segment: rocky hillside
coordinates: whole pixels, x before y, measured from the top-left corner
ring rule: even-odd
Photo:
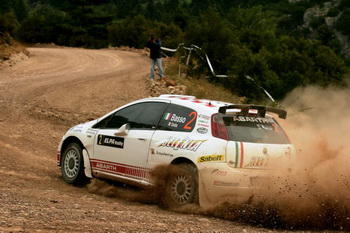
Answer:
[[[333,36],[339,43],[340,49],[349,59],[350,55],[350,37],[339,30],[342,26],[339,26],[340,21],[344,21],[347,13],[348,8],[345,8],[346,5],[350,5],[350,0],[348,4],[343,3],[347,1],[337,0],[332,0],[315,6],[306,10],[303,17],[304,21],[304,25],[302,27],[310,32],[310,37],[320,39],[323,35],[325,28],[330,29],[331,33],[328,30],[328,40],[331,40]]]

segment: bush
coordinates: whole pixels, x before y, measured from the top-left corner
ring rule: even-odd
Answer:
[[[63,38],[59,35],[71,35],[71,29],[67,26],[70,19],[62,12],[55,9],[49,5],[39,5],[29,14],[28,18],[23,21],[19,30],[19,35],[20,39],[26,42],[33,43],[58,43],[58,38]]]
[[[336,23],[336,29],[340,31],[341,33],[345,35],[350,36],[350,29],[349,25],[350,19],[350,8],[346,8],[348,9],[345,9],[339,18]]]
[[[9,33],[10,35],[14,35],[17,30],[19,26],[16,16],[14,13],[15,12],[10,11],[2,14],[0,14],[0,34],[1,32],[4,36],[5,33]]]
[[[143,48],[148,38],[148,29],[147,25],[150,25],[150,22],[144,18],[145,17],[140,15],[135,17],[126,19],[112,24],[108,27],[108,33],[109,43],[113,46],[128,46],[138,48]]]

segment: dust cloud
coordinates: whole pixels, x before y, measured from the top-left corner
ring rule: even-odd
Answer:
[[[227,219],[262,227],[283,229],[332,230],[350,230],[350,186],[349,182],[350,174],[350,148],[349,144],[350,134],[350,90],[330,89],[322,90],[315,87],[309,87],[298,89],[293,92],[281,103],[281,107],[288,111],[287,121],[280,121],[296,149],[296,157],[294,161],[285,163],[277,171],[271,172],[270,177],[247,203],[237,205],[226,203],[216,207],[208,209],[194,205],[186,205],[177,208],[167,205],[164,198],[165,182],[169,173],[165,166],[157,167],[153,174],[156,183],[155,187],[143,190],[128,190],[95,180],[89,187],[90,191],[113,197],[123,198],[124,200],[155,204],[182,213],[199,214]]]
[[[89,192],[113,198],[118,198],[127,201],[134,202],[138,202],[148,204],[156,204],[163,208],[171,209],[175,208],[173,202],[165,195],[167,186],[166,182],[170,176],[177,174],[179,170],[176,166],[170,165],[157,165],[150,173],[154,185],[146,187],[140,188],[112,181],[105,181],[97,179],[92,179],[90,183],[87,186]]]
[[[297,151],[296,159],[288,172],[274,174],[275,180],[260,191],[261,196],[274,203],[278,208],[278,216],[287,226],[316,228],[350,229],[350,186],[349,182],[350,174],[350,147],[349,143],[350,133],[350,89],[337,89],[331,88],[324,90],[314,87],[309,87],[302,89],[297,89],[282,102],[288,111],[289,116],[283,125]]]
[[[280,104],[288,111],[287,121],[280,121],[296,149],[296,157],[293,162],[286,160],[277,171],[271,172],[269,180],[262,184],[262,188],[256,191],[252,200],[242,205],[224,205],[208,212],[211,214],[260,226],[276,228],[293,229],[321,229],[350,230],[350,148],[349,144],[350,134],[350,90],[331,89],[323,90],[313,87],[308,87],[301,89],[297,89]]]

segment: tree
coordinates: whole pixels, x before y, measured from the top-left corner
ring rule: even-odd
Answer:
[[[55,9],[49,5],[38,5],[30,14],[28,18],[23,21],[19,30],[19,36],[21,40],[31,43],[59,43],[58,38],[60,38],[62,34],[66,35],[71,33],[67,24],[70,20],[64,12],[59,11]]]
[[[15,0],[14,2],[13,0],[13,5],[12,7],[16,15],[19,22],[22,22],[28,15],[28,7],[24,0]]]
[[[216,8],[210,8],[201,14],[200,14],[199,18],[191,22],[188,26],[188,28],[185,33],[185,42],[188,47],[193,44],[200,47],[207,53],[211,60],[214,68],[218,73],[226,73],[228,68],[220,64],[227,57],[231,55],[227,48],[234,40],[233,36],[228,23],[225,19],[222,19]]]
[[[349,25],[350,19],[350,8],[346,8],[342,13],[338,20],[337,19],[336,25],[336,29],[340,31],[341,33],[345,35],[350,36],[350,29]]]
[[[11,10],[13,2],[12,0],[1,0],[0,3],[0,13],[5,13]]]
[[[11,35],[15,34],[16,31],[19,26],[19,24],[17,20],[17,18],[13,11],[11,11],[6,13],[0,14],[0,36],[4,35],[4,34],[8,33]]]
[[[147,26],[151,23],[142,16],[140,15],[135,17],[122,20],[108,26],[109,41],[112,46],[123,46],[121,45],[128,46],[138,48],[143,48],[148,38],[148,32],[149,30]]]

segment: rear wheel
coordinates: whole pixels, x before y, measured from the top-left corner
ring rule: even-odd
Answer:
[[[80,185],[85,184],[87,177],[85,176],[84,169],[84,162],[82,154],[82,149],[80,145],[76,143],[72,143],[68,145],[68,146],[64,151],[62,157],[61,168],[62,176],[65,182],[69,184]]]
[[[167,198],[169,202],[168,204],[178,206],[186,204],[198,204],[198,172],[195,166],[190,164],[181,164],[177,165],[174,173],[170,175],[169,179],[167,183]]]

